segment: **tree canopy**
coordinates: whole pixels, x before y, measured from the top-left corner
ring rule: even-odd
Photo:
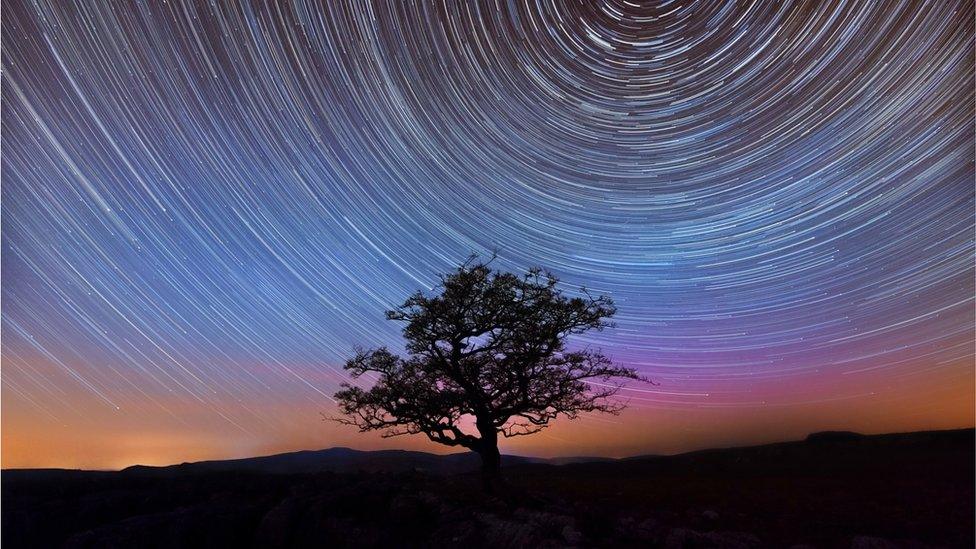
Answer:
[[[565,296],[553,274],[537,268],[520,275],[492,270],[489,265],[473,258],[442,278],[437,294],[430,296],[418,291],[397,308],[387,312],[387,319],[403,322],[406,356],[401,357],[384,348],[360,351],[344,366],[352,375],[378,378],[370,389],[345,384],[335,396],[345,417],[337,419],[365,431],[380,430],[385,437],[420,433],[441,444],[465,447],[482,455],[487,476],[497,475],[499,465],[498,436],[511,437],[535,434],[560,415],[573,419],[586,412],[619,413],[624,404],[613,399],[623,379],[644,380],[635,369],[618,366],[599,351],[586,348],[567,350],[566,339],[571,336],[608,327],[616,310],[611,299],[603,295],[593,297],[583,288],[577,297]],[[474,429],[465,428],[465,418],[473,419]]]

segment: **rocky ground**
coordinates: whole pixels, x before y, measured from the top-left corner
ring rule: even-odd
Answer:
[[[4,547],[488,547],[703,547],[739,548],[758,547],[972,547],[974,522],[973,431],[924,439],[845,440],[841,438],[746,449],[722,450],[672,457],[564,465],[517,464],[508,468],[508,487],[502,496],[485,496],[475,473],[442,475],[417,472],[307,473],[295,474],[237,471],[185,471],[110,473],[55,471],[25,473],[3,472],[2,539]]]

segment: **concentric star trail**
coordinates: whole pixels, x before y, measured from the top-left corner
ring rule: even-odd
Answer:
[[[627,391],[632,410],[617,423],[583,420],[583,438],[611,440],[674,411],[753,414],[765,408],[839,409],[884,411],[892,428],[964,421],[972,415],[974,342],[974,4],[969,1],[925,2],[552,2],[72,2],[10,0],[3,5],[2,103],[3,433],[6,463],[25,461],[31,433],[57,428],[123,437],[171,424],[176,431],[219,430],[256,447],[286,428],[321,429],[315,410],[328,410],[353,346],[399,345],[398,329],[382,313],[468,256],[497,249],[499,268],[547,267],[567,284],[613,295],[619,309],[616,328],[576,341],[601,347],[621,363],[641,369],[660,384]]]

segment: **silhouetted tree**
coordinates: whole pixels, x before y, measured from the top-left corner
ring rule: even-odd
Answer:
[[[607,327],[616,307],[608,296],[592,297],[583,289],[583,297],[566,297],[557,286],[557,279],[545,270],[533,269],[523,276],[495,271],[474,257],[453,272],[441,277],[440,295],[429,297],[418,291],[397,309],[386,312],[387,319],[405,322],[406,357],[397,356],[385,348],[358,352],[344,367],[356,377],[372,372],[379,378],[369,390],[347,384],[335,396],[345,417],[336,419],[364,431],[383,430],[383,437],[422,433],[437,443],[471,449],[481,455],[486,486],[490,489],[500,477],[499,435],[513,437],[537,433],[559,415],[574,419],[582,412],[596,411],[617,414],[624,405],[608,398],[618,392],[620,379],[643,379],[634,369],[617,366],[600,352],[585,349],[569,351],[565,346],[567,336]],[[587,380],[600,380],[601,384],[591,385]]]

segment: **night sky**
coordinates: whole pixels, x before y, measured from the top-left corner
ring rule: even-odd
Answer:
[[[417,437],[386,440],[320,419],[335,410],[330,397],[347,377],[340,367],[356,345],[400,347],[398,326],[382,314],[470,255],[497,249],[502,270],[548,267],[572,290],[582,285],[615,298],[617,327],[573,342],[596,347],[657,381],[621,393],[631,406],[622,416],[563,421],[540,435],[515,439],[503,451],[540,455],[627,455],[796,438],[823,428],[878,432],[972,426],[974,389],[974,2],[657,2],[642,8],[627,2],[328,2],[65,2],[7,0],[2,9],[2,466],[116,467],[334,446],[441,449]]]

